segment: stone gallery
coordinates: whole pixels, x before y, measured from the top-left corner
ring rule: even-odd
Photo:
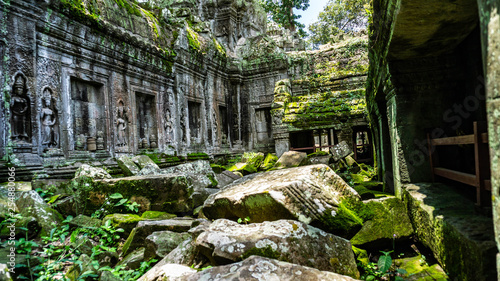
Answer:
[[[250,1],[229,1],[217,3],[210,1],[174,1],[170,4],[148,3],[128,6],[106,1],[65,1],[39,2],[11,1],[2,12],[3,38],[1,48],[3,89],[0,122],[0,156],[28,169],[32,173],[48,173],[54,164],[60,167],[75,161],[105,160],[148,151],[179,155],[201,152],[211,155],[221,155],[253,150],[267,152],[277,151],[279,156],[290,149],[318,146],[332,146],[344,140],[352,147],[355,140],[353,130],[369,132],[364,106],[364,87],[368,65],[365,38],[354,44],[359,52],[345,55],[335,49],[304,53],[304,42],[291,33],[283,34],[276,25],[266,30],[266,16],[261,7]],[[279,102],[281,110],[272,111],[275,94],[275,83],[288,78],[286,92],[291,98]],[[320,104],[316,111],[306,110],[310,102]],[[307,137],[295,133],[306,131]],[[321,90],[317,85],[327,81]]]
[[[500,152],[498,90],[500,15],[498,1],[460,0],[454,1],[362,0],[368,28],[330,36],[330,44],[310,47],[300,33],[273,22],[265,10],[270,1],[246,0],[4,0],[0,2],[0,237],[7,243],[0,245],[0,280],[256,280],[498,280],[500,275],[499,166]],[[10,238],[15,241],[15,262],[8,259]],[[330,0],[329,5],[349,2]]]

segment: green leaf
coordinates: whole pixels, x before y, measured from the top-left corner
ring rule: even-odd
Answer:
[[[109,197],[112,199],[118,199],[123,198],[123,195],[119,193],[113,193],[115,194],[111,194]]]
[[[392,264],[392,258],[388,255],[384,255],[379,257],[378,264],[379,269],[382,273],[386,273],[389,269]]]
[[[48,202],[47,203],[47,204],[51,204],[55,202],[61,195],[62,194],[60,194],[52,196]]]
[[[403,275],[409,274],[408,273],[405,269],[399,268],[395,270],[397,271],[396,272]]]
[[[120,206],[127,202],[129,200],[127,199],[122,199],[117,203],[116,202],[115,206]]]
[[[369,275],[366,277],[366,281],[371,281],[375,280],[375,276],[371,275]]]

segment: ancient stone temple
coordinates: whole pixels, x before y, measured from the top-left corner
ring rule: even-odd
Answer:
[[[418,226],[417,237],[433,250],[435,256],[452,278],[459,280],[497,280],[499,228],[499,154],[498,73],[499,65],[498,56],[500,27],[498,13],[499,1],[460,0],[451,2],[431,1],[418,2],[402,0],[398,1],[373,1],[374,16],[372,32],[370,38],[370,68],[367,85],[367,106],[372,122],[379,173],[387,188],[393,190],[396,195],[407,200],[412,219]],[[462,204],[461,193],[476,203]],[[493,209],[493,223],[488,216]]]
[[[0,157],[23,167],[28,178],[33,172],[52,175],[63,166],[73,173],[72,162],[98,161],[106,165],[114,165],[112,159],[125,154],[137,154],[145,152],[183,155],[196,152],[218,155],[250,151],[274,152],[276,144],[280,154],[289,149],[312,146],[312,139],[325,139],[322,145],[333,145],[336,141],[345,139],[352,145],[355,141],[352,129],[366,131],[367,120],[364,114],[363,85],[367,71],[366,39],[349,43],[358,57],[355,62],[345,45],[342,53],[331,49],[310,53],[304,52],[304,43],[297,36],[273,26],[266,30],[266,15],[255,1],[208,1],[192,0],[160,1],[104,1],[99,0],[27,1],[7,1],[0,11],[2,39],[0,45],[2,64],[0,78],[2,82],[0,120]],[[275,82],[291,78],[290,104],[283,105],[283,120],[277,122],[278,109],[272,114]],[[355,101],[337,117],[333,111],[353,97]],[[311,103],[329,102],[315,111],[305,112],[309,98]],[[305,130],[310,138],[303,140],[295,136]],[[318,84],[330,80],[328,86],[319,89]],[[309,128],[308,122],[323,117]],[[334,66],[334,73],[324,71]],[[335,136],[342,131],[345,136]]]

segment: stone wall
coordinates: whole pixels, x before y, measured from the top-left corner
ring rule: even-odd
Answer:
[[[18,177],[28,179],[35,173],[41,176],[70,176],[79,163],[90,162],[96,165],[116,166],[113,159],[124,154],[154,154],[183,155],[202,152],[212,155],[220,155],[254,151],[273,152],[275,148],[271,110],[273,103],[275,82],[292,77],[295,98],[308,96],[317,103],[322,102],[317,98],[328,91],[330,107],[309,113],[300,126],[288,126],[287,133],[305,129],[320,129],[333,126],[350,128],[354,124],[367,124],[364,114],[363,86],[367,67],[366,39],[355,40],[315,52],[304,52],[304,43],[293,33],[280,31],[275,25],[266,32],[266,15],[256,0],[239,1],[233,0],[218,1],[190,0],[155,1],[73,0],[51,1],[30,1],[12,0],[2,5],[1,31],[5,38],[0,43],[2,58],[0,121],[0,153],[2,167],[10,161],[18,167]],[[341,115],[340,103],[351,101],[350,92],[358,94],[356,105],[351,103]],[[319,124],[313,122],[317,116],[323,118]],[[342,118],[334,117],[337,108]],[[4,169],[0,169],[0,177],[5,176]],[[343,126],[352,117],[353,121]]]
[[[374,12],[370,29],[370,66],[367,88],[367,106],[370,116],[376,148],[379,174],[388,190],[393,189],[396,195],[401,196],[407,184],[433,181],[426,135],[435,138],[473,134],[473,122],[487,121],[489,128],[492,182],[493,208],[495,217],[499,206],[495,200],[498,190],[497,171],[498,145],[497,118],[494,113],[495,89],[493,85],[498,83],[495,76],[497,65],[490,58],[498,46],[493,36],[500,30],[494,19],[497,3],[493,1],[462,0],[451,3],[436,1],[415,2],[403,0],[373,1]],[[450,148],[440,149],[439,157],[443,165],[451,169],[473,174],[475,161],[473,148],[465,146],[457,147],[462,150]],[[475,276],[445,263],[444,268],[450,271],[450,277],[465,280],[489,280],[490,276]],[[462,191],[470,198],[476,198],[475,187],[463,186]],[[488,203],[489,194],[483,190],[481,199]],[[453,186],[460,186],[455,182],[446,182]],[[499,223],[495,221],[497,229]],[[481,211],[488,212],[487,208]]]
[[[288,72],[290,78],[276,83],[272,113],[273,119],[273,133],[276,145],[276,151],[279,156],[290,149],[309,147],[319,143],[320,135],[324,135],[321,141],[322,145],[332,145],[345,140],[350,147],[354,147],[354,131],[358,128],[368,128],[368,122],[366,112],[365,91],[366,75],[368,67],[367,44],[367,35],[359,34],[358,36],[346,39],[333,45],[323,46],[321,50],[313,51],[289,52],[290,66]],[[304,134],[312,135],[304,138]],[[316,141],[311,140],[316,137]]]

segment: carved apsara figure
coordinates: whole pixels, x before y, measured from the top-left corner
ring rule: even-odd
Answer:
[[[31,128],[29,120],[29,112],[30,102],[28,98],[25,93],[26,92],[25,79],[22,75],[16,76],[13,88],[11,102],[10,106],[12,114],[11,119],[11,124],[12,136],[13,140],[18,141],[22,141],[29,142],[31,134]]]
[[[57,112],[54,105],[52,103],[52,95],[50,89],[46,88],[43,92],[42,99],[43,103],[42,104],[41,116],[42,130],[42,145],[46,145],[50,148],[57,146],[59,141],[59,135],[56,129],[57,116]]]
[[[125,108],[123,102],[124,101],[120,101],[117,110],[118,110],[117,123],[116,122],[117,130],[117,145],[120,146],[126,146],[127,144],[127,138],[126,133],[127,123],[126,119]]]

